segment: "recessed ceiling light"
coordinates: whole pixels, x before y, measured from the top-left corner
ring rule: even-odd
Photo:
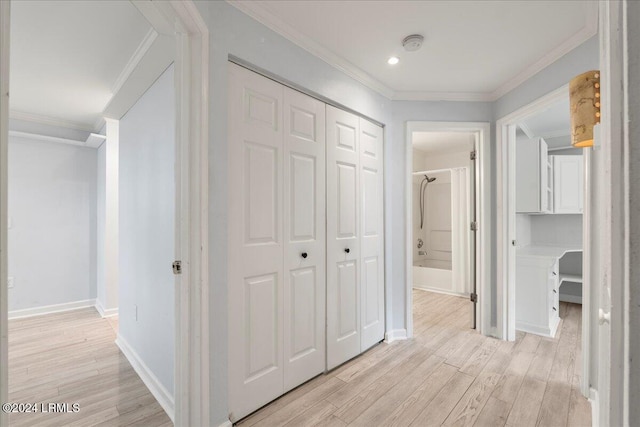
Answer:
[[[394,56],[391,56],[387,61],[387,63],[391,65],[395,65],[399,63],[399,58]]]

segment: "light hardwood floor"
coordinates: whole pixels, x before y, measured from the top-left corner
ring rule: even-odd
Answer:
[[[295,389],[241,421],[241,426],[423,426],[450,425],[463,426],[573,426],[586,427],[591,425],[591,404],[579,392],[580,371],[581,307],[575,304],[561,303],[560,314],[563,319],[555,339],[543,338],[532,334],[518,333],[516,342],[505,342],[481,336],[468,328],[470,315],[468,299],[414,290],[414,339],[387,344],[382,343],[350,362]]]
[[[31,413],[10,415],[10,426],[17,426],[172,426],[171,421],[114,343],[117,327],[117,319],[104,319],[92,308],[9,321],[9,396],[11,402],[30,402],[79,403],[79,413]]]

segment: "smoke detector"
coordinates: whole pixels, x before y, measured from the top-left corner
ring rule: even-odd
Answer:
[[[423,43],[424,39],[423,35],[414,34],[406,37],[403,39],[402,44],[406,51],[416,51],[420,49]]]

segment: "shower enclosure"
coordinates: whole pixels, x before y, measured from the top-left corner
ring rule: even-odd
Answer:
[[[468,167],[414,172],[413,184],[413,284],[416,288],[462,296],[468,296],[470,291],[469,263],[470,223],[470,179]]]

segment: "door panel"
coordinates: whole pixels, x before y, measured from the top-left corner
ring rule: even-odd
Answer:
[[[359,117],[330,106],[326,106],[327,157],[327,279],[327,368],[331,369],[358,355],[361,349],[360,336],[360,288],[359,284],[360,266],[359,191],[360,187],[359,168],[359,144],[360,124]]]
[[[383,132],[382,128],[364,119],[360,119],[360,168],[359,173],[362,180],[362,195],[360,205],[361,252],[360,256],[362,272],[360,284],[361,300],[361,351],[364,351],[383,339],[385,330],[384,312],[384,248],[383,211]]]
[[[284,222],[288,225],[284,231],[285,249],[284,270],[284,390],[288,391],[324,371],[326,365],[325,336],[326,272],[325,179],[325,104],[308,96],[288,88],[284,88],[284,181],[288,187],[284,197]]]
[[[282,86],[238,66],[229,64],[229,141],[228,145],[229,183],[229,218],[228,242],[229,320],[229,404],[231,420],[237,420],[282,394],[283,388],[283,213],[282,208],[283,180],[283,149],[282,120],[283,90]]]

